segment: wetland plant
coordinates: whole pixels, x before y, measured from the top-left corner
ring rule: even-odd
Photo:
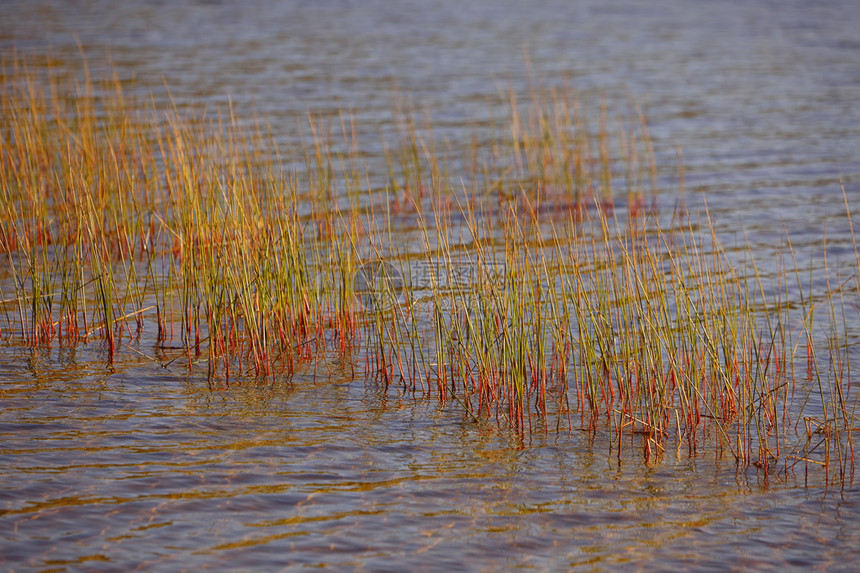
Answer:
[[[699,216],[660,212],[657,164],[641,109],[612,125],[604,102],[594,130],[572,90],[535,88],[527,105],[510,96],[508,121],[495,127],[495,138],[462,151],[472,162],[460,173],[434,142],[431,125],[420,129],[410,113],[402,113],[400,142],[385,152],[385,167],[380,173],[362,159],[353,118],[307,119],[311,138],[297,156],[281,156],[274,134],[239,123],[232,109],[198,114],[125,95],[120,80],[95,81],[87,74],[22,57],[4,60],[0,112],[0,251],[8,264],[0,277],[4,339],[9,343],[39,346],[102,343],[109,362],[132,340],[152,340],[153,361],[204,369],[214,384],[290,379],[298,369],[323,370],[335,355],[347,359],[355,376],[440,401],[454,401],[478,424],[489,420],[524,440],[534,432],[609,431],[618,447],[639,442],[647,459],[660,457],[671,443],[695,456],[706,449],[768,473],[823,468],[826,479],[853,480],[856,407],[850,377],[851,336],[848,318],[860,293],[858,274],[833,279],[824,264],[825,287],[814,292],[788,239],[781,272],[763,277],[748,244],[726,252],[705,208]]]

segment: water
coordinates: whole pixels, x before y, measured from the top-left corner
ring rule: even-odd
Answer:
[[[251,568],[270,570],[311,565],[389,570],[521,568],[542,570],[580,567],[648,566],[701,569],[794,567],[842,563],[856,553],[854,525],[860,517],[855,488],[831,491],[781,483],[772,485],[729,463],[669,451],[660,464],[644,465],[634,443],[620,456],[586,434],[536,436],[531,444],[518,447],[495,430],[466,423],[458,412],[338,376],[298,375],[294,387],[211,389],[202,378],[171,371],[161,372],[130,358],[110,370],[98,366],[98,356],[72,350],[17,352],[19,366],[4,367],[1,466],[5,565],[11,569],[193,570]]]
[[[603,434],[536,432],[528,442],[465,419],[460,410],[351,376],[348,360],[300,369],[289,384],[212,386],[201,373],[173,365],[163,369],[145,357],[159,352],[148,333],[122,348],[111,368],[99,343],[77,348],[28,349],[6,344],[0,350],[0,563],[9,570],[68,570],[287,569],[318,565],[376,570],[625,569],[848,569],[859,553],[857,486],[828,488],[813,472],[776,479],[706,453],[692,456],[684,449],[645,463],[636,437],[615,451]],[[427,112],[454,152],[467,147],[475,130],[504,115],[508,87],[526,99],[531,76],[551,86],[569,80],[584,100],[626,111],[631,97],[648,113],[666,206],[677,200],[680,145],[690,209],[702,209],[704,199],[727,238],[743,228],[765,262],[787,229],[796,248],[820,252],[825,227],[830,253],[843,252],[849,238],[839,178],[851,205],[858,205],[860,166],[860,10],[851,2],[533,2],[381,2],[256,0],[249,2],[3,2],[0,50],[48,51],[72,62],[81,44],[97,71],[107,51],[120,77],[145,90],[166,82],[180,107],[211,108],[231,102],[243,121],[258,116],[269,122],[287,147],[300,139],[299,126],[309,111],[323,116],[350,109],[362,131],[362,151],[372,160],[386,138],[397,137],[392,103],[406,99]],[[849,271],[853,253],[840,261]]]

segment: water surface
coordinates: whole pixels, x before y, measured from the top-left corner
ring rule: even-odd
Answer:
[[[860,553],[858,486],[827,487],[816,472],[775,478],[709,454],[671,451],[646,463],[636,437],[615,450],[603,433],[536,431],[527,442],[465,418],[455,404],[444,405],[352,376],[348,361],[332,356],[317,369],[301,368],[290,381],[212,386],[201,372],[155,364],[154,334],[146,329],[138,341],[122,346],[112,367],[98,342],[76,348],[29,349],[5,341],[0,353],[0,563],[9,570],[280,570],[313,566],[377,570],[618,569],[849,569]],[[853,257],[840,180],[854,212],[860,212],[860,10],[850,1],[546,2],[411,1],[68,2],[4,2],[0,49],[53,53],[60,62],[79,60],[79,44],[97,74],[107,53],[123,82],[166,102],[165,83],[180,108],[213,109],[231,103],[242,121],[264,118],[287,148],[297,144],[308,112],[324,116],[348,109],[361,129],[361,150],[373,167],[386,140],[398,134],[393,108],[404,100],[429,114],[454,157],[506,113],[509,89],[525,100],[536,79],[553,87],[568,81],[595,113],[603,97],[621,115],[636,101],[646,112],[660,168],[661,205],[668,208],[679,200],[682,148],[687,202],[693,211],[708,206],[727,240],[745,230],[764,269],[787,232],[806,257],[822,252],[825,228],[829,250],[850,273]]]

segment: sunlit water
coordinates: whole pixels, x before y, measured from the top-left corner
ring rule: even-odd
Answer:
[[[819,476],[767,477],[709,453],[670,452],[646,464],[636,437],[614,450],[603,433],[536,431],[525,444],[489,425],[474,424],[453,404],[444,405],[352,376],[347,359],[301,368],[289,383],[211,387],[204,374],[175,364],[163,368],[145,357],[158,354],[149,325],[138,342],[123,345],[112,368],[98,342],[79,348],[35,349],[4,345],[0,355],[0,563],[9,570],[275,570],[317,565],[375,570],[617,569],[851,569],[860,554],[858,486],[826,488]],[[432,115],[437,137],[465,149],[483,122],[504,117],[508,88],[527,99],[531,76],[550,86],[569,80],[595,111],[604,96],[616,110],[637,102],[647,115],[660,169],[661,203],[669,207],[679,199],[680,147],[683,153],[687,202],[695,211],[707,204],[725,237],[744,231],[764,262],[784,240],[782,226],[803,253],[821,252],[826,228],[830,254],[853,260],[839,177],[854,211],[860,211],[860,45],[860,10],[851,2],[532,2],[313,2],[245,2],[3,2],[0,23],[0,50],[48,51],[74,62],[80,44],[98,68],[99,55],[109,54],[121,78],[149,88],[167,84],[180,107],[211,108],[231,102],[241,119],[266,119],[287,147],[299,140],[299,126],[307,114],[350,110],[363,131],[362,151],[371,161],[387,136],[396,136],[392,107],[404,99]]]

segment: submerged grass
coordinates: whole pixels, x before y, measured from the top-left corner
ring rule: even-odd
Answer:
[[[347,357],[356,376],[439,400],[456,402],[475,420],[491,420],[526,440],[533,432],[610,431],[617,446],[639,442],[647,459],[659,457],[671,443],[695,456],[705,449],[768,473],[822,468],[827,480],[853,480],[856,409],[850,378],[850,316],[860,293],[859,275],[831,279],[824,261],[825,288],[814,293],[789,241],[778,275],[764,278],[748,245],[726,253],[706,210],[696,218],[677,208],[667,216],[659,210],[657,168],[642,111],[610,128],[605,103],[596,129],[591,128],[573,90],[534,89],[531,102],[523,106],[511,95],[509,120],[492,143],[472,145],[468,172],[459,174],[436,148],[431,127],[421,128],[405,113],[400,146],[385,153],[387,185],[372,185],[378,179],[360,155],[354,120],[307,118],[311,139],[297,157],[282,157],[271,133],[241,127],[231,110],[196,116],[126,96],[117,80],[97,83],[85,73],[79,82],[40,75],[36,63],[19,57],[3,63],[0,247],[9,269],[0,279],[4,337],[36,346],[103,341],[107,361],[154,323],[156,349],[178,352],[170,361],[205,370],[213,383],[286,379],[299,369],[323,367],[332,356]],[[299,171],[280,169],[299,160],[306,166]],[[807,365],[805,377],[795,372],[801,362]]]

